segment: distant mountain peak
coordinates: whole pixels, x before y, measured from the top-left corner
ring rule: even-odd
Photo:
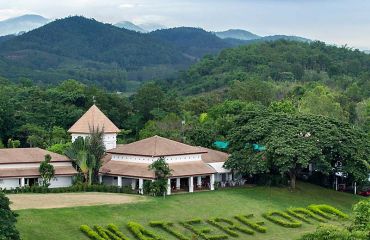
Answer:
[[[165,26],[161,24],[153,23],[141,23],[143,24],[139,24],[138,26],[144,29],[148,32],[151,32],[157,30],[167,29],[168,27]]]
[[[241,40],[252,40],[257,39],[262,37],[260,36],[259,36],[246,30],[240,29],[228,29],[230,30],[215,32],[216,36],[223,39],[229,38]]]
[[[137,25],[136,25],[133,23],[129,21],[121,21],[113,25],[120,28],[124,28],[128,30],[139,32],[140,32],[144,33],[148,31],[144,29]]]
[[[26,32],[42,26],[49,22],[50,20],[42,16],[34,14],[27,14],[20,16],[11,18],[1,21],[0,22],[0,36],[8,35],[17,34],[20,32]]]

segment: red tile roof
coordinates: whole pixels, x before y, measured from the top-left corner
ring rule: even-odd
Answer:
[[[0,164],[26,163],[39,163],[45,160],[45,155],[49,154],[52,157],[51,162],[63,162],[70,161],[68,157],[42,149],[38,148],[12,148],[8,149],[0,149]]]
[[[114,149],[108,150],[109,153],[130,155],[155,157],[166,156],[182,155],[191,154],[197,154],[206,153],[207,151],[199,147],[196,147],[158,136],[154,136],[149,138],[148,138],[135,142],[129,144],[121,145]]]
[[[93,105],[78,121],[67,131],[70,133],[90,133],[93,128],[97,128],[104,131],[106,133],[119,133],[120,131],[118,127],[95,105]]]

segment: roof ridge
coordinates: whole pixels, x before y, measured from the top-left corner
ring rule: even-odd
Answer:
[[[153,137],[155,138],[154,145],[154,156],[158,155],[157,154],[157,142],[158,136],[156,135]]]

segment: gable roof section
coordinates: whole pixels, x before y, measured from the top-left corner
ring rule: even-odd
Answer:
[[[204,150],[207,151],[206,153],[202,154],[202,161],[206,163],[227,162],[225,161],[229,158],[229,154],[224,152],[211,149],[200,147]]]
[[[12,148],[10,149],[0,149],[0,164],[6,164],[29,163],[39,163],[43,161],[44,161],[45,155],[49,154],[52,158],[51,162],[63,162],[70,161],[68,157],[42,149],[38,148]]]
[[[38,177],[40,176],[39,169],[37,168],[7,168],[3,169],[0,169],[0,178],[23,177]],[[72,166],[67,166],[63,167],[57,166],[55,168],[55,175],[58,176],[72,176],[78,173],[77,172]]]
[[[139,177],[151,179],[155,179],[155,174],[153,170],[149,170],[149,164],[141,163],[136,163],[121,161],[117,161],[111,160],[104,164],[100,169],[100,173],[116,176]],[[169,166],[172,171],[171,174],[172,174],[171,178],[176,177],[181,177],[201,175],[207,175],[212,174],[216,172],[212,167],[205,163],[201,161],[191,161],[193,162],[173,163],[169,163]]]
[[[103,129],[104,133],[116,133],[120,132],[120,131],[116,125],[95,105],[92,105],[89,110],[84,114],[82,116],[68,131],[70,133],[90,133],[90,129],[95,128]]]
[[[129,144],[121,145],[114,149],[109,150],[108,153],[141,156],[156,157],[167,156],[183,155],[192,154],[197,154],[206,153],[207,151],[199,147],[196,147],[168,139],[158,136],[155,136],[148,138],[135,142]]]
[[[135,142],[129,144],[121,145],[116,148],[109,150],[109,153],[121,154],[139,156],[155,157],[168,156],[182,155],[191,154],[198,154],[205,153],[205,150],[199,147],[195,147],[182,143],[158,136],[148,138]]]

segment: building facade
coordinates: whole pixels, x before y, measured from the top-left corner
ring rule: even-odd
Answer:
[[[47,151],[39,148],[17,148],[13,149],[0,149],[0,189],[9,189],[28,186],[38,185],[41,181],[39,170],[40,163],[45,160],[45,155],[49,154],[52,158],[50,163],[54,166],[55,172],[55,176],[50,183],[50,188],[63,187],[67,187],[72,185],[72,178],[77,172],[73,167],[71,161],[65,156]]]
[[[103,131],[103,140],[106,150],[110,150],[111,149],[116,148],[116,141],[117,135],[120,131],[102,111],[94,104],[71,128],[67,131],[71,134],[72,143],[79,137],[85,138],[90,135],[92,131],[96,130]]]

